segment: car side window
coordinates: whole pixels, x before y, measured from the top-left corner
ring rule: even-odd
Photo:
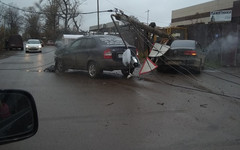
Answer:
[[[79,48],[82,42],[82,40],[80,39],[78,40],[73,43],[72,44],[70,48],[70,50],[74,50]]]
[[[96,41],[93,39],[87,39],[86,48],[95,48],[96,46]]]
[[[87,45],[87,39],[82,39],[82,41],[79,48],[81,49],[85,49]]]

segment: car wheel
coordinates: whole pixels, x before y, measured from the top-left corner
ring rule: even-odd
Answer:
[[[200,66],[193,71],[197,74],[201,74],[202,70],[202,66]]]
[[[91,78],[95,78],[99,77],[102,73],[103,71],[99,68],[95,62],[90,62],[88,66],[88,73],[90,77]]]
[[[165,72],[168,71],[169,67],[165,66],[160,66],[160,64],[157,68],[157,71],[161,73],[161,72]]]
[[[58,58],[55,62],[55,68],[56,72],[63,73],[61,72],[65,72],[65,67],[64,69],[63,61],[59,59]]]
[[[123,76],[127,77],[129,74],[130,73],[132,74],[134,72],[134,68],[130,69],[130,71],[129,73],[129,69],[122,69],[121,71],[123,75]]]

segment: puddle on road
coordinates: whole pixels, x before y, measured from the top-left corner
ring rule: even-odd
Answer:
[[[213,73],[220,72],[219,70],[203,70],[203,72]]]
[[[33,64],[33,62],[1,62],[1,64]]]
[[[40,69],[38,70],[26,70],[26,72],[40,72],[38,73],[43,72],[44,72],[44,71]]]

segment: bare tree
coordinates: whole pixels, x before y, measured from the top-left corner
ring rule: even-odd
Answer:
[[[38,3],[35,3],[35,7],[42,13],[40,16],[44,16],[44,20],[40,21],[44,23],[43,28],[44,32],[45,30],[45,35],[48,39],[52,39],[54,40],[62,34],[65,33],[69,33],[73,31],[75,32],[79,32],[80,31],[81,21],[81,17],[79,9],[79,7],[82,3],[78,0],[39,0]]]
[[[79,3],[74,3],[77,4],[73,6],[72,13],[72,17],[73,15],[72,20],[74,24],[74,28],[75,27],[77,32],[80,32],[81,20],[81,16],[80,14],[79,16],[80,12],[78,9],[79,5],[82,5]]]
[[[3,25],[4,21],[4,14],[6,10],[6,8],[2,5],[0,5],[0,25]]]
[[[7,8],[4,14],[4,19],[6,26],[6,27],[8,30],[10,34],[18,34],[19,32],[20,30],[21,32],[21,27],[23,23],[23,18],[24,20],[23,16],[21,16],[18,10],[10,7],[8,8]]]
[[[5,32],[5,28],[4,15],[6,8],[2,5],[0,5],[0,51],[4,48],[5,42],[6,38],[5,40],[5,34],[6,36]]]
[[[41,30],[40,15],[41,14],[35,13],[34,12],[36,12],[35,8],[34,7],[30,7],[28,8],[27,9],[27,10],[34,13],[27,13],[25,15],[26,24],[25,22],[25,33],[28,38],[40,38]]]
[[[78,22],[76,18],[80,15],[78,9],[80,5],[81,4],[79,0],[58,0],[58,4],[61,12],[60,15],[61,19],[62,18],[64,22],[64,31],[67,32],[69,31],[70,23],[69,25],[70,20],[72,20],[74,24],[74,25],[79,31],[80,25],[79,23],[78,25]]]
[[[47,0],[47,3],[44,4],[44,6],[41,6],[42,0],[40,0],[38,5],[34,4],[42,11],[44,16],[45,16],[45,24],[43,29],[45,32],[45,36],[49,39],[56,39],[58,35],[57,34],[57,33],[59,29],[59,8],[58,1],[60,0]]]

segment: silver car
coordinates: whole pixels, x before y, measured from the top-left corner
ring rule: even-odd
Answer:
[[[26,44],[26,47],[25,51],[28,52],[42,52],[42,45],[40,40],[36,39],[29,39]]]

